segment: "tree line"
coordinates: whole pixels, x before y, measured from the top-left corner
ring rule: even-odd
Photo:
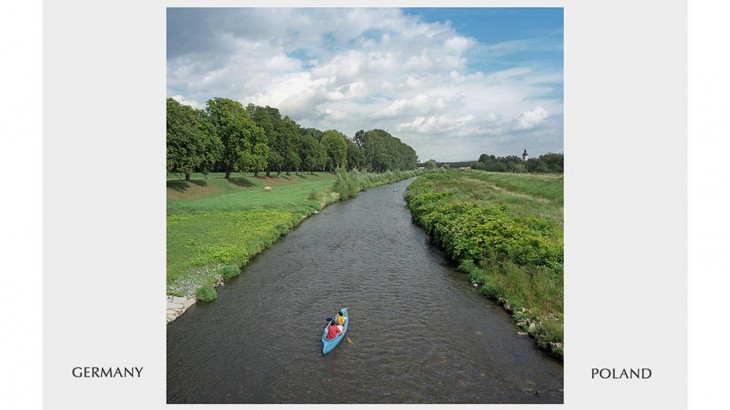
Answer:
[[[253,172],[256,177],[264,171],[268,177],[273,171],[277,174],[295,172],[333,171],[339,169],[379,172],[416,169],[418,160],[415,150],[384,130],[374,129],[369,131],[359,130],[352,139],[337,130],[320,131],[314,128],[304,128],[287,116],[282,116],[277,108],[250,104],[245,107],[239,102],[224,98],[217,97],[207,101],[205,109],[201,110],[182,104],[171,98],[167,98],[167,173],[182,174],[188,181],[193,172],[225,172],[225,178],[229,178],[232,172]]]
[[[478,161],[469,161],[446,163],[439,163],[432,159],[425,162],[423,166],[429,170],[443,167],[446,168],[453,168],[468,167],[475,169],[494,172],[537,173],[562,173],[564,154],[560,153],[548,153],[535,158],[530,158],[525,161],[521,158],[515,155],[500,157],[493,155],[481,154]]]

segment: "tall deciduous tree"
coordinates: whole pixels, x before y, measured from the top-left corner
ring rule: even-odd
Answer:
[[[362,130],[358,131],[355,136],[355,143],[362,149],[365,159],[366,167],[371,170],[377,172],[383,172],[389,170],[407,170],[416,168],[418,159],[415,151],[409,146],[382,129],[375,129],[366,132]]]
[[[230,178],[230,174],[235,171],[244,171],[250,169],[257,170],[265,166],[267,138],[263,130],[253,121],[240,103],[229,99],[217,97],[207,101],[206,111],[223,146],[221,160],[226,179]]]
[[[303,136],[309,136],[314,137],[317,141],[321,141],[323,134],[323,132],[317,129],[313,128],[300,128],[300,135]]]
[[[303,169],[313,174],[315,170],[320,171],[325,167],[327,160],[327,155],[324,146],[314,137],[310,135],[300,135],[299,139],[300,153],[302,163],[301,165]]]
[[[355,169],[360,170],[364,169],[365,165],[365,158],[362,150],[358,147],[354,141],[350,139],[346,139],[347,147],[347,169],[351,170]]]
[[[167,119],[167,172],[185,174],[185,179],[189,181],[192,173],[198,171],[206,173],[212,170],[222,150],[222,145],[216,136],[215,132],[204,111],[196,110],[189,106],[181,104],[169,97],[166,101]]]
[[[264,131],[268,138],[269,147],[268,158],[267,177],[272,171],[276,171],[278,175],[284,170],[288,175],[291,170],[298,171],[301,161],[298,150],[299,125],[288,117],[282,117],[278,109],[270,106],[262,107],[252,104],[248,104],[247,111],[251,117]]]
[[[300,136],[299,125],[287,116],[281,119],[284,138],[286,142],[286,146],[284,154],[284,165],[287,176],[293,169],[297,174],[302,162],[301,158],[301,154],[299,149],[300,145],[299,140]]]
[[[343,168],[347,166],[347,149],[346,136],[338,131],[334,130],[328,130],[324,132],[321,142],[327,153],[327,168],[331,171],[341,167]]]

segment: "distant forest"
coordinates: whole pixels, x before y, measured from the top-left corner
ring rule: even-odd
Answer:
[[[445,162],[441,163],[431,160],[419,165],[430,169],[441,168],[463,168],[468,167],[476,169],[495,172],[536,173],[563,173],[563,164],[564,154],[560,153],[548,153],[535,158],[529,158],[525,161],[520,157],[514,155],[503,157],[497,157],[493,155],[482,154],[477,161]]]
[[[276,173],[331,171],[339,169],[379,172],[416,169],[418,159],[415,150],[386,131],[380,129],[360,130],[351,138],[336,130],[323,131],[313,128],[304,128],[287,116],[282,116],[277,108],[250,104],[245,107],[237,101],[218,97],[207,101],[205,109],[201,110],[182,104],[171,98],[167,98],[167,173],[184,175],[187,181],[193,172],[225,172],[226,179],[234,172],[252,172],[256,175]]]

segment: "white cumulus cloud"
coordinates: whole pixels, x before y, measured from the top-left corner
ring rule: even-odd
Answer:
[[[517,129],[529,129],[541,123],[549,116],[547,111],[541,107],[538,106],[533,109],[529,111],[521,113],[517,119],[517,125],[514,127]]]
[[[169,96],[199,109],[211,97],[225,97],[248,103],[274,106],[303,126],[338,130],[350,136],[360,129],[382,128],[414,147],[421,159],[454,160],[475,159],[482,151],[503,155],[519,154],[527,138],[562,150],[562,70],[556,71],[536,63],[522,62],[499,70],[478,60],[479,51],[491,47],[497,55],[525,49],[525,41],[499,42],[490,46],[460,32],[449,23],[424,21],[397,9],[255,9],[191,9],[169,14],[167,75]],[[559,97],[547,97],[559,90]]]

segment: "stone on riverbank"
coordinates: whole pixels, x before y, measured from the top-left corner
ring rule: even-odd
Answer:
[[[196,303],[194,298],[186,298],[167,295],[167,307],[166,311],[167,323],[172,322],[185,312],[189,307]]]

